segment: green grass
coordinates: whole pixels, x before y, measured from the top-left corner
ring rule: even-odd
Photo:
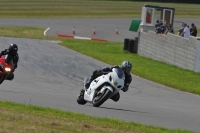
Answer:
[[[15,37],[17,34],[17,37],[21,37],[28,38],[32,37],[39,38],[45,35],[43,35],[44,30],[43,28],[25,27],[27,28],[21,27],[0,27],[0,35],[3,36],[8,37],[6,36],[11,37]]]
[[[43,32],[44,32],[45,29],[43,28],[27,27],[0,27],[0,36],[9,37],[13,37],[28,38],[46,39],[59,39],[56,37],[52,37],[44,36]]]
[[[71,112],[66,112],[56,109],[46,108],[35,106],[12,103],[8,101],[0,101],[0,133],[25,133],[32,132],[30,133],[36,132],[41,133],[45,132],[58,133],[66,132],[65,133],[103,133],[193,133],[190,131],[182,130],[176,129],[178,130],[171,130],[164,128],[160,127],[148,126],[143,125],[132,122],[126,122],[115,119],[102,118],[87,116],[88,115],[79,114]]]
[[[82,40],[66,39],[55,37],[47,37],[43,35],[43,31],[46,29],[39,28],[15,27],[0,27],[0,36],[6,36],[30,38],[47,39],[52,39],[63,40],[63,41],[62,45],[87,55],[93,57],[98,60],[102,61],[111,65],[122,64],[120,63],[124,60],[128,60],[132,62],[133,66],[132,73],[136,75],[165,85],[173,88],[192,93],[200,95],[200,73],[195,73],[191,71],[187,70],[185,70],[163,63],[156,61],[134,54],[133,54],[123,51],[123,43],[119,42],[99,42]]]
[[[58,18],[63,17],[61,18],[72,17],[137,17],[141,18],[141,8],[143,4],[149,4],[158,6],[162,6],[173,7],[176,9],[175,14],[175,18],[180,17],[199,18],[200,16],[199,11],[200,13],[200,5],[198,4],[186,4],[170,3],[142,2],[120,1],[114,1],[82,0],[0,0],[0,17],[3,18],[39,18]]]

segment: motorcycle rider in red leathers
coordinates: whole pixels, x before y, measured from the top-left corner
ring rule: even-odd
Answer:
[[[4,50],[5,51],[1,51],[0,56],[1,57],[3,55],[7,55],[8,54],[12,56],[13,58],[14,68],[12,72],[10,74],[5,80],[13,80],[14,78],[14,74],[13,73],[16,68],[17,68],[17,65],[19,58],[17,51],[18,53],[18,46],[15,44],[10,44],[9,48]]]

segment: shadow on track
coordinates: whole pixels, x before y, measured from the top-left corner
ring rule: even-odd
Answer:
[[[123,109],[115,108],[104,107],[100,106],[102,107],[95,107],[98,108],[106,109],[119,111],[132,112],[143,113],[147,113],[149,112],[136,111]],[[94,107],[91,105],[86,105],[84,106],[89,106]]]

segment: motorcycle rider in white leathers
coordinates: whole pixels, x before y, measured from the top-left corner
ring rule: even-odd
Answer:
[[[120,68],[124,71],[125,77],[124,86],[122,90],[124,92],[126,92],[129,88],[129,84],[131,83],[132,79],[132,77],[130,73],[132,68],[132,63],[128,61],[123,61],[121,66],[105,67],[101,68],[103,69],[98,69],[93,72],[93,74],[88,82],[84,85],[86,90],[89,88],[91,82],[98,77],[104,74],[106,74],[112,71],[112,69],[118,67],[116,68]],[[120,95],[119,92],[117,93],[112,97],[111,98],[112,100],[116,102],[120,99]],[[84,90],[80,90],[83,91],[84,93]]]

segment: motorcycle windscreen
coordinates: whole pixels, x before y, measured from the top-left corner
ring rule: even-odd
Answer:
[[[121,79],[123,79],[125,76],[124,72],[119,68],[113,68],[113,71],[116,72],[117,76]]]
[[[13,57],[9,55],[5,55],[4,57],[5,61],[7,64],[11,64],[13,61]]]

